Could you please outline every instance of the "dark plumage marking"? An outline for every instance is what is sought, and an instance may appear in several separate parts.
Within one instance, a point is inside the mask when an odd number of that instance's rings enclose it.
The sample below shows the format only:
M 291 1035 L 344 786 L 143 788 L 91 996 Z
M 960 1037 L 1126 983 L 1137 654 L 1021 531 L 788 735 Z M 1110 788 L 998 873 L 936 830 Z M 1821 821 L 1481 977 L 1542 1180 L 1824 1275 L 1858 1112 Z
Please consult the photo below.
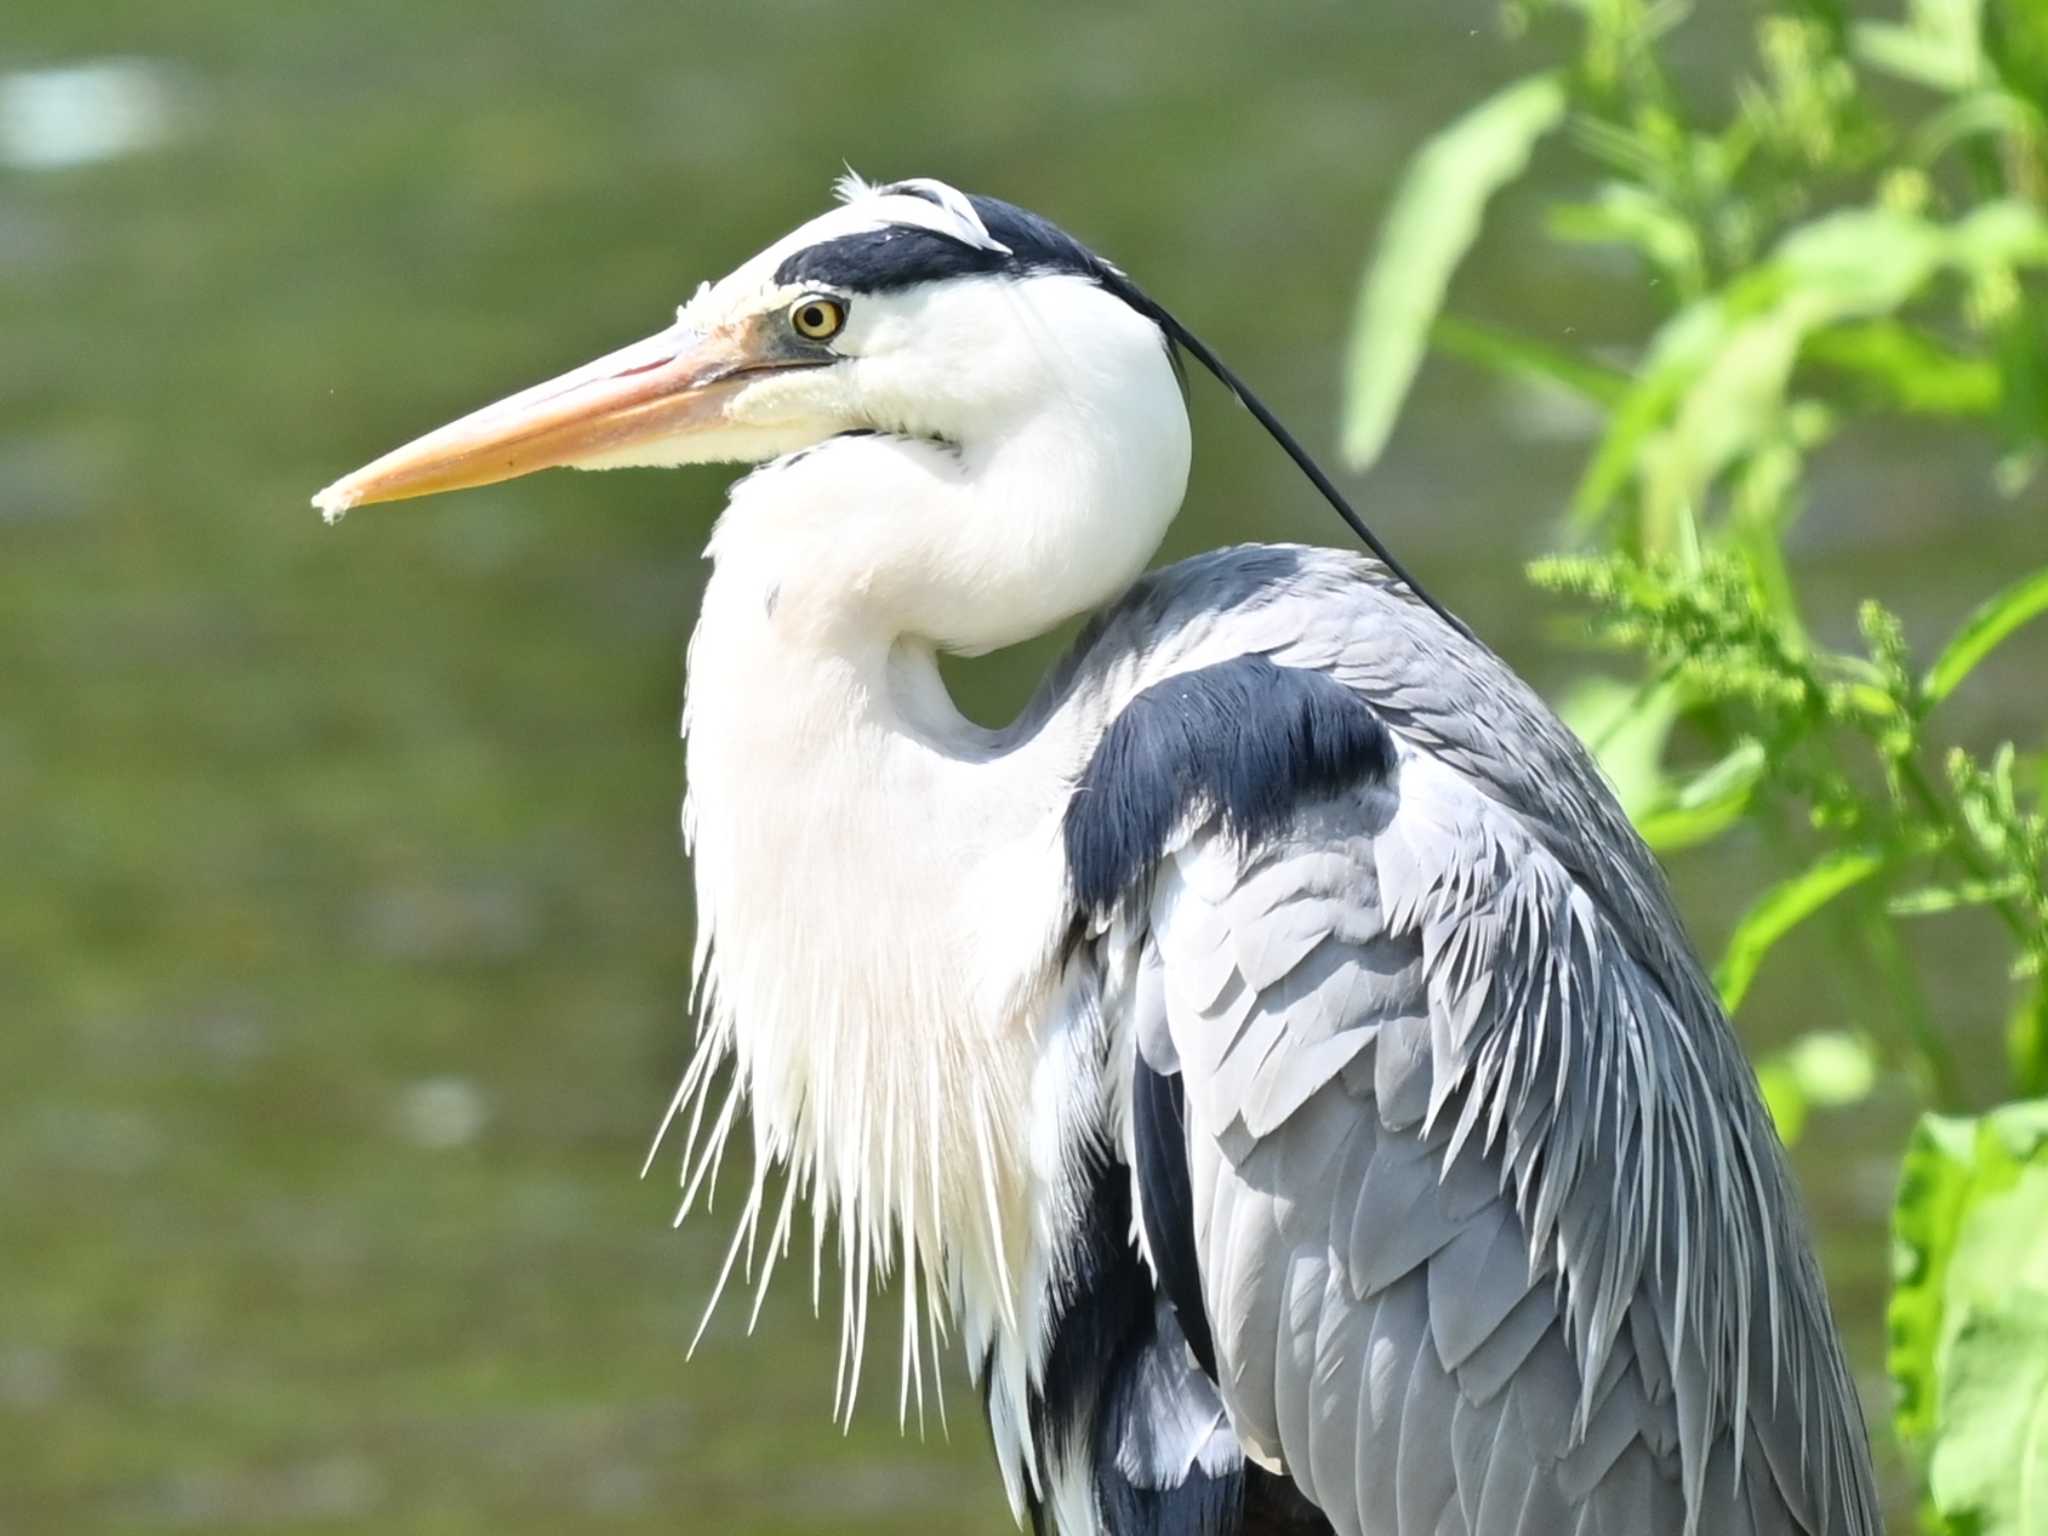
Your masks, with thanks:
M 1133 1478 L 1117 1457 L 1117 1449 L 1127 1435 L 1126 1417 L 1153 1411 L 1140 1389 L 1139 1358 L 1146 1352 L 1186 1349 L 1178 1335 L 1162 1336 L 1149 1318 L 1132 1340 L 1098 1410 L 1093 1451 L 1094 1488 L 1106 1530 L 1117 1536 L 1246 1536 L 1244 1517 L 1250 1473 L 1264 1476 L 1238 1458 L 1225 1470 L 1212 1473 L 1198 1464 L 1188 1467 L 1182 1480 L 1161 1488 Z
M 1126 1170 L 1106 1158 L 1095 1171 L 1083 1219 L 1072 1229 L 1062 1268 L 1069 1278 L 1054 1320 L 1042 1386 L 1032 1400 L 1033 1434 L 1042 1456 L 1051 1447 L 1086 1451 L 1103 1528 L 1115 1536 L 1334 1536 L 1328 1520 L 1302 1497 L 1290 1480 L 1244 1462 L 1232 1439 L 1219 1467 L 1150 1463 L 1141 1450 L 1134 1466 L 1124 1451 L 1157 1444 L 1147 1420 L 1175 1416 L 1161 1399 L 1159 1382 L 1172 1377 L 1171 1362 L 1196 1349 L 1182 1330 L 1189 1318 L 1201 1319 L 1202 1339 L 1209 1336 L 1197 1289 L 1191 1303 L 1173 1297 L 1177 1316 L 1161 1314 L 1143 1261 L 1122 1235 L 1129 1229 L 1130 1193 Z M 1030 1501 L 1034 1530 L 1045 1536 L 1047 1511 L 1035 1497 Z M 1175 1143 L 1181 1186 L 1186 1187 L 1185 1147 Z M 986 1360 L 984 1382 L 992 1378 L 993 1360 Z
M 1228 832 L 1245 843 L 1254 843 L 1280 830 L 1299 806 L 1358 784 L 1386 778 L 1394 766 L 1393 742 L 1385 726 L 1363 698 L 1321 672 L 1279 666 L 1262 656 L 1248 655 L 1164 679 L 1132 698 L 1098 744 L 1067 805 L 1063 823 L 1065 859 L 1079 909 L 1087 917 L 1103 916 L 1150 872 L 1189 813 L 1205 806 L 1220 815 Z
M 886 292 L 918 284 L 1002 271 L 1013 263 L 1005 253 L 972 246 L 950 236 L 916 226 L 893 225 L 840 236 L 792 253 L 775 271 L 775 282 L 786 285 L 813 285 L 853 294 Z
M 1040 1386 L 1031 1404 L 1034 1438 L 1041 1450 L 1072 1437 L 1087 1426 L 1126 1346 L 1152 1313 L 1152 1294 L 1139 1258 L 1127 1241 L 1130 1211 L 1128 1179 L 1106 1158 L 1100 1158 L 1092 1174 L 1085 1215 L 1071 1231 L 1059 1268 L 1068 1278 L 1053 1326 Z
M 1161 1332 L 1151 1278 L 1130 1241 L 1130 1181 L 1123 1166 L 1104 1156 L 1091 1173 L 1088 1201 L 1056 1271 L 1067 1276 L 1055 1315 L 1042 1380 L 1031 1401 L 1033 1435 L 1042 1457 L 1055 1446 L 1086 1453 L 1106 1529 L 1120 1536 L 1239 1536 L 1246 1475 L 1241 1460 L 1213 1474 L 1199 1465 L 1160 1470 L 1157 1479 L 1133 1473 L 1119 1461 L 1118 1448 L 1134 1436 L 1129 1417 L 1156 1411 L 1145 1391 L 1145 1357 L 1149 1351 L 1187 1349 L 1178 1329 Z M 1044 1536 L 1047 1510 L 1032 1499 L 1033 1528 Z
M 793 253 L 775 270 L 778 285 L 814 284 L 849 293 L 876 293 L 965 276 L 1000 274 L 1018 277 L 1052 274 L 1074 275 L 1099 283 L 1156 320 L 1158 309 L 1135 288 L 1119 269 L 1047 219 L 999 199 L 970 194 L 967 199 L 1001 250 L 972 245 L 945 233 L 913 225 L 891 225 L 841 236 Z M 939 198 L 926 188 L 899 184 L 878 188 L 880 193 L 913 196 L 938 204 Z
M 1275 599 L 1291 592 L 1302 571 L 1301 550 L 1290 546 L 1248 544 L 1212 551 L 1140 577 L 1123 595 L 1088 619 L 1074 643 L 1046 676 L 1018 721 L 1003 733 L 1009 747 L 1032 736 L 1066 702 L 1083 674 L 1095 676 L 1172 629 Z
M 1212 1381 L 1219 1380 L 1213 1340 L 1202 1297 L 1186 1146 L 1184 1086 L 1178 1074 L 1167 1076 L 1154 1071 L 1140 1054 L 1135 1065 L 1132 1106 L 1135 1172 L 1139 1188 L 1139 1216 L 1160 1288 L 1172 1304 L 1192 1354 Z
M 1121 275 L 1117 268 L 1050 220 L 1003 200 L 972 194 L 969 199 L 993 239 L 1007 247 L 1024 270 L 1040 272 L 1064 272 L 1099 279 Z

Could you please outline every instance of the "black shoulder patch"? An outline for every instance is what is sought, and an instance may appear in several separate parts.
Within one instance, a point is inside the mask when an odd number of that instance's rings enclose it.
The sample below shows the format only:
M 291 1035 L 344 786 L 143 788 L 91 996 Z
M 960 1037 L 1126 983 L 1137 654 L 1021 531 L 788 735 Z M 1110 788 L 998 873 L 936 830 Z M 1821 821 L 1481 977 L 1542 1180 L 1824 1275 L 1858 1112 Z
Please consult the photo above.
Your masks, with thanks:
M 1062 823 L 1068 871 L 1081 912 L 1092 917 L 1105 914 L 1152 869 L 1185 816 L 1200 806 L 1212 807 L 1233 835 L 1250 843 L 1280 830 L 1298 806 L 1357 784 L 1383 779 L 1392 772 L 1395 751 L 1387 728 L 1363 698 L 1322 672 L 1279 666 L 1262 656 L 1248 655 L 1156 682 L 1128 703 L 1102 738 L 1069 799 Z
M 1120 661 L 1147 648 L 1168 629 L 1268 602 L 1291 588 L 1302 569 L 1301 550 L 1287 546 L 1250 544 L 1209 551 L 1142 575 L 1124 594 L 1088 618 L 1072 645 L 1048 673 L 1021 716 L 1007 733 L 1013 741 L 1025 739 L 1045 724 L 1070 695 L 1081 678 L 1101 676 Z

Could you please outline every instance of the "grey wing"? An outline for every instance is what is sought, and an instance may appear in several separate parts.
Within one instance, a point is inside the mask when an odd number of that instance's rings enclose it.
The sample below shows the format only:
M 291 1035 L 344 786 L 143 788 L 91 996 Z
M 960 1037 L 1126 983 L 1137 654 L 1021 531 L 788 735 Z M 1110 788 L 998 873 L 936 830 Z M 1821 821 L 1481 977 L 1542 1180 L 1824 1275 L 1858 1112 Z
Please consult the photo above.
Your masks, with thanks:
M 1878 1526 L 1861 1421 L 1775 1141 L 1720 1016 L 1697 1017 L 1697 990 L 1674 985 L 1520 815 L 1432 753 L 1404 740 L 1385 779 L 1321 801 L 1251 849 L 1224 820 L 1197 821 L 1155 867 L 1147 902 L 1102 937 L 1133 1023 L 1138 1070 L 1181 1079 L 1192 1243 L 1223 1398 L 1246 1454 L 1291 1478 L 1345 1536 L 1532 1536 L 1536 1533 L 1872 1533 Z M 1158 1188 L 1141 1146 L 1132 1150 L 1136 1189 Z M 1147 1227 L 1171 1226 L 1174 1213 L 1143 1212 Z

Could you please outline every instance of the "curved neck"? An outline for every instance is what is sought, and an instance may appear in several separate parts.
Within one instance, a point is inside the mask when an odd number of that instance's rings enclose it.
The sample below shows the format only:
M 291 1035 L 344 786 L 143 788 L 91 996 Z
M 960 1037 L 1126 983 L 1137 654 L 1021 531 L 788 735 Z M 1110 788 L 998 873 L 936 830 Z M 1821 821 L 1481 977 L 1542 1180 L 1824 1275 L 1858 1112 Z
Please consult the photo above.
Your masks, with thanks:
M 689 787 L 685 818 L 698 895 L 698 968 L 705 995 L 699 1057 L 685 1092 L 705 1093 L 727 1057 L 753 1109 L 757 1178 L 741 1224 L 758 1222 L 762 1177 L 786 1163 L 819 1212 L 837 1210 L 854 1356 L 866 1310 L 851 1299 L 898 1247 L 912 1307 L 946 1293 L 972 1337 L 1012 1336 L 1045 1288 L 1034 1283 L 1033 1152 L 1029 1130 L 1036 1059 L 1053 1001 L 1066 883 L 1057 826 L 1086 730 L 1061 718 L 1019 746 L 969 724 L 938 677 L 934 648 L 980 651 L 1034 635 L 1125 587 L 1150 555 L 1180 499 L 1187 466 L 1187 422 L 1162 353 L 1158 390 L 1103 401 L 1078 390 L 997 435 L 957 447 L 891 437 L 844 437 L 758 473 L 739 485 L 709 547 L 715 568 L 691 645 L 685 722 Z M 1121 442 L 1102 420 L 1113 409 L 1134 429 Z M 1023 1414 L 1021 1376 L 996 1389 Z M 711 1122 L 714 1142 L 734 1123 L 725 1115 Z

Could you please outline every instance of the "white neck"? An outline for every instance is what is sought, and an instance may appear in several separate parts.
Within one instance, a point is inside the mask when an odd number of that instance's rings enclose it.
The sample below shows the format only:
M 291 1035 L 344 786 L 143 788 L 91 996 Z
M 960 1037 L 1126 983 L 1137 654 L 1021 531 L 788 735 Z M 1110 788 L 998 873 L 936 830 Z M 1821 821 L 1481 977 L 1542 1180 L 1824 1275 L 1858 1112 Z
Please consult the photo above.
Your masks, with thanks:
M 1022 1284 L 1033 1253 L 1029 1120 L 1040 1023 L 1050 1009 L 1066 895 L 1059 826 L 1066 792 L 1101 726 L 1060 712 L 1028 740 L 1012 742 L 963 719 L 939 679 L 934 649 L 983 650 L 1035 634 L 1123 589 L 1148 559 L 1181 497 L 1187 465 L 1187 423 L 1162 351 L 1157 376 L 1103 395 L 1069 387 L 1033 417 L 957 447 L 886 436 L 839 438 L 742 482 L 709 547 L 715 567 L 689 653 L 686 829 L 697 881 L 703 1043 L 679 1102 L 708 1093 L 713 1067 L 728 1055 L 753 1112 L 758 1176 L 742 1229 L 759 1222 L 760 1173 L 782 1161 L 808 1186 L 819 1245 L 827 1208 L 837 1210 L 855 1371 L 870 1272 L 905 1266 L 907 1334 L 915 1330 L 919 1280 L 929 1306 L 943 1285 L 956 1309 L 1000 1314 L 1009 1332 L 1029 1305 Z M 714 1144 L 730 1129 L 730 1107 L 711 1124 Z M 786 1204 L 769 1241 L 779 1250 L 790 1214 Z

